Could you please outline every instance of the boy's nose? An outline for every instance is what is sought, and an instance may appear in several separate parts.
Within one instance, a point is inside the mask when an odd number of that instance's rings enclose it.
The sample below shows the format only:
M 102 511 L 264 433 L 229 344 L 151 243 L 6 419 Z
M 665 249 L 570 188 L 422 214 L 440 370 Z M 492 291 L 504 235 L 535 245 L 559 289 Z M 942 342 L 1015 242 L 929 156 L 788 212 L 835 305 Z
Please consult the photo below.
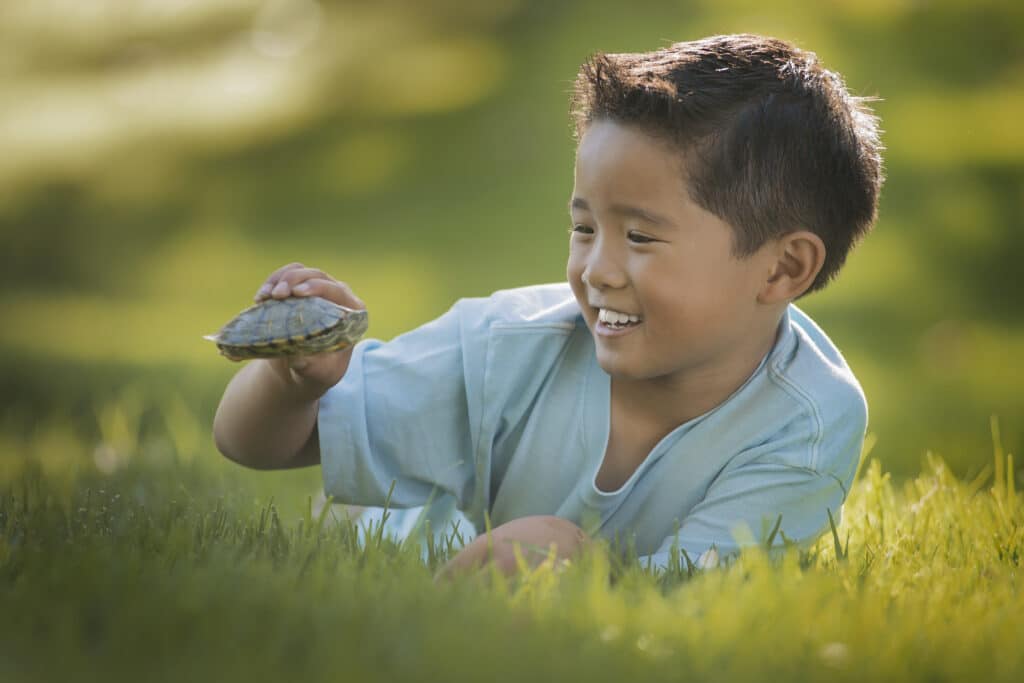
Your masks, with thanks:
M 625 270 L 611 255 L 596 250 L 587 264 L 581 276 L 583 282 L 597 289 L 610 288 L 620 288 L 625 286 L 628 281 Z

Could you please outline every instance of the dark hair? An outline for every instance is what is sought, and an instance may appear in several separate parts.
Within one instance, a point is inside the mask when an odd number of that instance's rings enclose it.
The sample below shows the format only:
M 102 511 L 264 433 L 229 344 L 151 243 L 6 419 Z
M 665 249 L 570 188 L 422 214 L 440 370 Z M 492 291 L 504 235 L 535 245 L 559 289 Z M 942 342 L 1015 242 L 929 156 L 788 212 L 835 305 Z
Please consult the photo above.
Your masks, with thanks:
M 874 225 L 883 175 L 878 120 L 866 103 L 879 98 L 850 96 L 839 74 L 821 67 L 815 54 L 778 39 L 742 34 L 710 37 L 645 53 L 595 54 L 582 65 L 576 80 L 570 108 L 577 143 L 590 123 L 600 118 L 637 126 L 654 137 L 665 139 L 681 152 L 681 170 L 692 200 L 734 227 L 733 254 L 738 257 L 750 256 L 769 239 L 800 229 L 809 229 L 821 237 L 827 249 L 823 268 L 805 294 L 823 288 L 838 272 L 851 248 Z

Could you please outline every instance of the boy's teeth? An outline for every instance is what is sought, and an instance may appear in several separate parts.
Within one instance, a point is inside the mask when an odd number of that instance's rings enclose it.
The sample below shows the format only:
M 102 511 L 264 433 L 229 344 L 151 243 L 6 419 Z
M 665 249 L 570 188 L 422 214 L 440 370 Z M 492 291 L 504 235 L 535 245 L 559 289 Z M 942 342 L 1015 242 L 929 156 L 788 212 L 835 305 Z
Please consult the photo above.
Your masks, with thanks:
M 623 313 L 601 308 L 599 311 L 599 320 L 607 324 L 616 324 L 623 325 L 627 323 L 636 323 L 640 321 L 640 317 L 635 315 L 630 315 Z

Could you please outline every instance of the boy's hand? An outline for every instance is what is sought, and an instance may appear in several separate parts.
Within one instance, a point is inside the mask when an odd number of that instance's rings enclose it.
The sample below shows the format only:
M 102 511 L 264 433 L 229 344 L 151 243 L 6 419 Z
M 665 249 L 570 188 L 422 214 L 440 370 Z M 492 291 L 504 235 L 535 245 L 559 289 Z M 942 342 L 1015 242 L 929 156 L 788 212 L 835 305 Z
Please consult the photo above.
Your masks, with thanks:
M 565 560 L 575 557 L 590 541 L 588 535 L 571 521 L 549 515 L 537 515 L 515 519 L 493 529 L 489 535 L 481 534 L 467 545 L 438 572 L 435 579 L 440 580 L 472 572 L 489 563 L 493 563 L 506 577 L 518 573 L 518 565 L 515 555 L 515 545 L 519 545 L 520 553 L 530 568 L 534 568 L 546 559 L 552 544 L 556 545 L 556 560 Z
M 270 298 L 279 299 L 294 297 L 317 296 L 354 310 L 365 310 L 365 305 L 346 284 L 315 268 L 308 268 L 300 263 L 291 263 L 273 272 L 259 289 L 254 298 L 257 303 Z M 315 399 L 321 396 L 344 376 L 351 358 L 353 347 L 347 349 L 305 356 L 288 356 L 263 360 L 281 379 Z

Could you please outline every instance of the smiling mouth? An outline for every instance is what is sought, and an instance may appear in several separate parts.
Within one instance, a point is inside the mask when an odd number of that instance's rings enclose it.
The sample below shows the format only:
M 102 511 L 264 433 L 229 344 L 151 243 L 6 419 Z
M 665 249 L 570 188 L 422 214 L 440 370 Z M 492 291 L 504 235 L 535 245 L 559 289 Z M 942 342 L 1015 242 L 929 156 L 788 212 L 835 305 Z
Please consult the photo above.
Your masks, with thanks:
M 598 313 L 597 320 L 598 324 L 613 330 L 619 330 L 637 326 L 643 321 L 642 316 L 604 308 L 598 308 Z

